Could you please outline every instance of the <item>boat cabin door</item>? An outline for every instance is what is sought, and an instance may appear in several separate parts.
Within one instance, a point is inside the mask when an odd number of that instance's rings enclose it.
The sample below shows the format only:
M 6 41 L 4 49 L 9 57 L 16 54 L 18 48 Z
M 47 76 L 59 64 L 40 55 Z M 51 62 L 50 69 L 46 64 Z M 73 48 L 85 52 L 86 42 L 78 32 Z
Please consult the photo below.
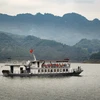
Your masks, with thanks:
M 14 71 L 14 66 L 10 66 L 10 70 L 12 74 Z

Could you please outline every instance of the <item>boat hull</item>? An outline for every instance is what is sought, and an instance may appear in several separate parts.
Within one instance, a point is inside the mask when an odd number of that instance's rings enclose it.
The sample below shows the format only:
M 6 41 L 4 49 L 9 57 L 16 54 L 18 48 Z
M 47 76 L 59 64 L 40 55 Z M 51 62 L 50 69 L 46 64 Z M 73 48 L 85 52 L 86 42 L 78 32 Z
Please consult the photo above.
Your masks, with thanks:
M 3 74 L 3 76 L 10 77 L 8 76 L 12 77 L 17 76 L 22 77 L 26 77 L 39 76 L 76 76 L 80 75 L 80 74 L 82 71 L 78 72 L 74 72 L 66 73 L 40 73 L 38 74 L 26 73 L 17 74 L 15 73 Z

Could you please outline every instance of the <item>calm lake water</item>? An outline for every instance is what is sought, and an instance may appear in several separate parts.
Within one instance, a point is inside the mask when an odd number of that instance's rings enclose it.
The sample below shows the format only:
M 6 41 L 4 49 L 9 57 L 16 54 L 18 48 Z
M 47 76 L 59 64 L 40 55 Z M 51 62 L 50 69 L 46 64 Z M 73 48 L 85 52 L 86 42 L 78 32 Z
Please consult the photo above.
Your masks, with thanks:
M 27 78 L 29 77 L 23 78 L 17 77 L 13 78 L 0 76 L 0 100 L 100 100 L 100 64 L 86 64 L 76 63 L 72 63 L 71 66 L 74 67 L 80 66 L 83 68 L 84 72 L 81 73 L 81 76 L 77 77 L 76 76 L 66 77 L 35 77 Z M 0 72 L 2 68 L 2 64 L 1 67 Z

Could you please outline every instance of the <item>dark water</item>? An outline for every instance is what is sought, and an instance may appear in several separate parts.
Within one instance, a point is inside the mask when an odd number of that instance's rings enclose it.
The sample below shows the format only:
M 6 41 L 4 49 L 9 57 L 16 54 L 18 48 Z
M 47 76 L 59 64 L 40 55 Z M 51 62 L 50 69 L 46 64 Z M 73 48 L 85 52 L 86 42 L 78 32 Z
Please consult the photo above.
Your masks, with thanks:
M 80 66 L 84 69 L 84 71 L 81 75 L 80 77 L 45 77 L 39 77 L 23 78 L 17 77 L 13 78 L 9 78 L 1 76 L 0 77 L 0 100 L 100 100 L 100 64 L 72 64 L 73 67 Z

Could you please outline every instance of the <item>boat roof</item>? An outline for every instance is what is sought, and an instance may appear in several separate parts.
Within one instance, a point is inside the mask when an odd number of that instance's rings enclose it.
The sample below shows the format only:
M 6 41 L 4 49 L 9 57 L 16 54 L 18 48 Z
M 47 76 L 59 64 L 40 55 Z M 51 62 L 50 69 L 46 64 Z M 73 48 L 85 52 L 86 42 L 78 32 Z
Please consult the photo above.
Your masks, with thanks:
M 38 62 L 68 62 L 68 60 L 39 60 L 33 61 L 35 60 L 31 60 L 29 61 L 33 63 Z
M 62 62 L 68 62 L 68 60 L 64 60 L 66 59 L 62 60 L 39 60 L 33 61 L 35 60 L 28 60 L 32 63 L 41 62 L 57 62 L 55 63 Z M 11 66 L 18 67 L 23 66 L 27 66 L 27 64 L 5 64 L 5 66 Z
M 24 66 L 24 64 L 7 64 L 4 66 L 12 66 L 17 67 Z

